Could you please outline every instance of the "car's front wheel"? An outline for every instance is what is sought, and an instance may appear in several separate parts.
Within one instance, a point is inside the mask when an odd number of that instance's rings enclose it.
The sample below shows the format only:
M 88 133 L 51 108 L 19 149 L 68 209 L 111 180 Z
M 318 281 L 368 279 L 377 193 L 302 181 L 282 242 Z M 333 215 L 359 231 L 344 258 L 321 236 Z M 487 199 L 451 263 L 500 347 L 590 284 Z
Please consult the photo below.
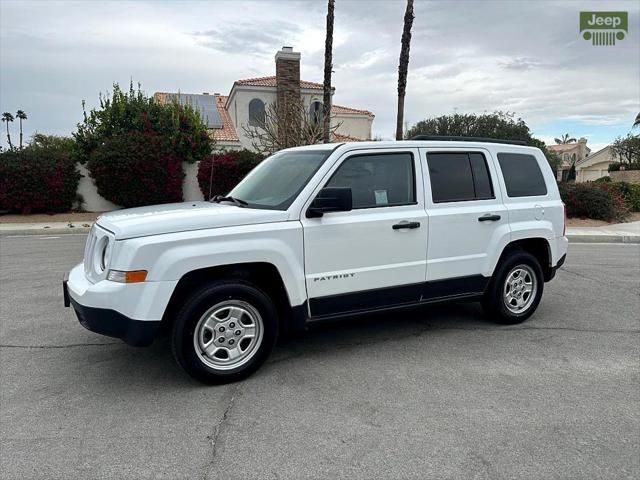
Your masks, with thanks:
M 542 270 L 537 258 L 525 251 L 514 250 L 506 254 L 497 268 L 483 299 L 482 304 L 485 311 L 491 320 L 503 324 L 514 324 L 522 322 L 531 316 L 539 304 L 543 291 L 544 282 Z
M 275 344 L 278 333 L 277 313 L 272 301 L 264 292 L 254 285 L 241 280 L 215 282 L 204 287 L 190 296 L 178 313 L 174 324 L 172 338 L 173 354 L 178 363 L 193 377 L 205 383 L 214 384 L 226 383 L 244 379 L 258 369 L 264 362 Z

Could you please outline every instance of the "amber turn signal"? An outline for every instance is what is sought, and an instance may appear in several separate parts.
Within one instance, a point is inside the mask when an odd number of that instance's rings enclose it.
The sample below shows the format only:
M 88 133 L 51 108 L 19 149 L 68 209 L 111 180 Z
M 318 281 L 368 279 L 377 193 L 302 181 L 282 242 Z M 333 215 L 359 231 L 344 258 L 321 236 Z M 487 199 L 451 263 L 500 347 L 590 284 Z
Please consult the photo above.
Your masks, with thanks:
M 148 272 L 144 270 L 132 271 L 126 271 L 110 270 L 106 278 L 111 281 L 123 283 L 137 283 L 144 282 L 146 278 Z

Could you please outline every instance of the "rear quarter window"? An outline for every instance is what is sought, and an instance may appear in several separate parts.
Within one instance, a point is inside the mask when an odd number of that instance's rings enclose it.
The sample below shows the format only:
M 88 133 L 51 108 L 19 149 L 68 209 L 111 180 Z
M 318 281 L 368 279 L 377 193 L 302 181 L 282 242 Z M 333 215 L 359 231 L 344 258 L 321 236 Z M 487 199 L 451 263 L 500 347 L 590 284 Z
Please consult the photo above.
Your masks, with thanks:
M 498 159 L 505 183 L 508 197 L 543 196 L 547 194 L 547 188 L 537 160 L 533 155 L 527 154 L 505 153 L 498 153 Z

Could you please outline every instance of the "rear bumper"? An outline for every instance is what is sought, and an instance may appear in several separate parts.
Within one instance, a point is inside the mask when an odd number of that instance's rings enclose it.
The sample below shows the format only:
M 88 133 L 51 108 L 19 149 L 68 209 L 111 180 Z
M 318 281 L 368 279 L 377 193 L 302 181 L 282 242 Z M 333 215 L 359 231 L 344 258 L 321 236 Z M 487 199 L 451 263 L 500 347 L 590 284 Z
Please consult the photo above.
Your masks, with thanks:
M 565 262 L 566 260 L 566 254 L 567 256 L 566 252 L 559 260 L 556 265 L 552 267 L 548 276 L 545 280 L 547 282 L 551 280 L 555 277 L 557 270 L 561 268 Z

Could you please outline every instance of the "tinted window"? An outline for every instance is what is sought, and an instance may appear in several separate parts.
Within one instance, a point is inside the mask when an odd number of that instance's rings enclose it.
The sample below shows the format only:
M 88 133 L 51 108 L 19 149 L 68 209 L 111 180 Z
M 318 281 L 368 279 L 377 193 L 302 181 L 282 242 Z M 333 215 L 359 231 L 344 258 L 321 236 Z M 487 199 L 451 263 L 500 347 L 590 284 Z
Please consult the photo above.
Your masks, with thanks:
M 547 191 L 545 182 L 537 161 L 533 155 L 508 153 L 498 153 L 498 159 L 503 175 L 507 191 L 509 197 L 537 196 L 546 195 Z
M 395 154 L 363 155 L 351 157 L 344 161 L 327 184 L 330 187 L 348 187 L 352 189 L 353 209 L 403 205 L 415 203 L 415 184 L 412 154 L 406 153 L 393 153 Z
M 492 186 L 485 158 L 483 154 L 479 153 L 469 153 L 469 158 L 474 179 L 475 193 L 475 199 L 486 199 L 493 198 L 493 193 Z
M 433 203 L 460 201 L 477 200 L 493 198 L 492 186 L 484 154 L 478 153 L 454 152 L 456 153 L 428 153 L 427 160 L 429 170 L 432 194 Z

